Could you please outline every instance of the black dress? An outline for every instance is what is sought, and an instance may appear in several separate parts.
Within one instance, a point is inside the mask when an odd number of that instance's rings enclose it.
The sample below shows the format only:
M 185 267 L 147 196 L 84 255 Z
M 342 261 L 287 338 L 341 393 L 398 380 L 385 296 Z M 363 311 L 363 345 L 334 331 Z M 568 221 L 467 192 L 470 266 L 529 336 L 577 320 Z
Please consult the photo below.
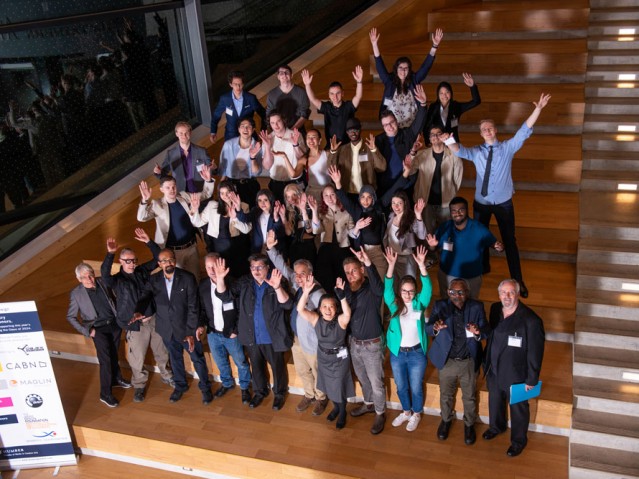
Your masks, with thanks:
M 315 325 L 315 329 L 318 339 L 318 369 L 317 388 L 325 393 L 330 400 L 338 403 L 344 402 L 350 397 L 355 397 L 355 390 L 351 372 L 350 354 L 346 345 L 346 338 L 347 332 L 339 326 L 337 319 L 327 321 L 320 317 Z

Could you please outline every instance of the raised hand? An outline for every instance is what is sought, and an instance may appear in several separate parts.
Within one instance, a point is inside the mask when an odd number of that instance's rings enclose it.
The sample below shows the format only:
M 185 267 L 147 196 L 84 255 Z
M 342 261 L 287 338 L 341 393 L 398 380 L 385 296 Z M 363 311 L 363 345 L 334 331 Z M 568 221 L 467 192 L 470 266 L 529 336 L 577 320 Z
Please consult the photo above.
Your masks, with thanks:
M 369 226 L 372 222 L 372 217 L 362 217 L 356 222 L 355 227 L 356 230 L 359 231 Z
M 435 33 L 433 34 L 432 35 L 432 41 L 434 46 L 439 46 L 440 42 L 442 41 L 443 37 L 444 34 L 442 29 L 441 28 L 437 28 Z
M 229 192 L 228 194 L 228 198 L 230 202 L 230 205 L 237 211 L 239 211 L 241 207 L 241 200 L 238 194 L 234 192 Z
M 377 30 L 374 26 L 369 32 L 369 36 L 371 44 L 373 45 L 377 45 L 378 42 L 380 37 L 380 34 L 378 34 Z
M 541 93 L 540 98 L 538 102 L 533 102 L 536 108 L 543 109 L 548 103 L 552 95 L 548 94 Z
M 341 189 L 341 173 L 338 167 L 334 165 L 330 165 L 327 171 L 329 176 L 336 186 L 337 189 Z
M 278 201 L 276 201 L 275 205 L 275 209 L 277 209 L 277 212 L 279 216 L 282 221 L 285 221 L 286 217 L 286 206 Z
M 353 77 L 357 83 L 361 83 L 363 79 L 363 70 L 361 66 L 357 65 L 352 73 Z
M 208 165 L 202 165 L 202 167 L 199 172 L 201 177 L 206 181 L 209 182 L 211 179 L 211 168 L 214 168 L 214 164 L 213 162 L 210 166 Z
M 306 209 L 306 205 L 310 196 L 311 195 L 307 196 L 306 193 L 302 193 L 300 196 L 299 201 L 299 207 L 300 211 L 304 211 Z
M 162 169 L 158 163 L 155 163 L 154 170 L 153 168 L 153 173 L 156 175 L 161 175 L 162 171 Z
M 302 281 L 304 283 L 302 284 L 303 292 L 309 294 L 311 293 L 315 285 L 314 277 L 312 273 L 304 277 Z
M 309 195 L 306 200 L 308 204 L 312 211 L 317 212 L 318 204 L 317 205 L 317 200 L 311 195 Z
M 261 150 L 261 142 L 257 141 L 259 142 L 255 142 L 250 148 L 249 151 L 249 155 L 251 159 L 256 158 L 257 156 Z
M 374 150 L 377 148 L 375 142 L 375 138 L 373 134 L 371 133 L 365 140 L 366 145 L 369 150 Z
M 269 250 L 275 247 L 278 243 L 274 230 L 269 230 L 267 234 L 267 235 L 265 243 L 268 250 Z
M 416 248 L 415 254 L 414 252 L 412 255 L 416 262 L 419 267 L 424 270 L 426 269 L 426 264 L 427 250 L 425 246 L 421 245 Z
M 337 139 L 336 135 L 333 135 L 330 140 L 330 150 L 334 152 L 337 151 L 341 144 L 341 142 L 338 142 Z
M 265 280 L 273 289 L 277 290 L 281 286 L 282 274 L 278 269 L 274 268 L 271 273 L 271 274 L 270 278 L 266 278 Z
M 430 248 L 436 248 L 439 242 L 438 241 L 435 235 L 429 234 L 427 234 L 426 237 L 427 242 Z
M 226 267 L 224 258 L 218 258 L 214 263 L 213 267 L 216 275 L 216 281 L 218 282 L 223 281 L 228 274 L 231 268 Z
M 303 69 L 305 70 L 302 70 L 301 75 L 304 85 L 311 85 L 313 78 L 313 77 L 307 69 Z
M 469 88 L 473 86 L 474 85 L 474 81 L 471 74 L 469 73 L 463 73 L 463 78 L 464 82 Z
M 299 140 L 301 135 L 300 131 L 296 128 L 294 128 L 291 135 L 291 139 L 294 145 L 299 145 Z
M 142 202 L 148 202 L 148 201 L 151 197 L 151 188 L 147 185 L 146 181 L 141 181 L 139 187 L 142 199 Z
M 403 175 L 406 179 L 410 174 L 410 172 L 412 168 L 413 158 L 410 154 L 407 154 L 402 164 L 403 170 Z
M 395 263 L 396 263 L 398 254 L 391 247 L 387 247 L 385 251 L 384 252 L 384 256 L 389 266 L 390 267 L 394 267 Z
M 417 152 L 424 146 L 424 138 L 422 133 L 419 133 L 410 151 Z
M 417 101 L 421 104 L 423 104 L 427 103 L 427 97 L 423 87 L 420 83 L 415 86 L 414 96 Z
M 422 212 L 426 204 L 423 198 L 419 198 L 414 207 L 414 211 L 415 215 L 418 219 L 421 219 Z
M 264 148 L 270 150 L 271 146 L 271 140 L 269 135 L 267 131 L 266 130 L 262 130 L 259 132 L 259 136 L 262 141 L 262 143 L 264 146 Z
M 335 289 L 341 290 L 343 291 L 345 287 L 345 281 L 340 277 L 339 276 L 336 280 Z
M 361 248 L 357 251 L 352 248 L 350 248 L 351 252 L 355 255 L 360 262 L 369 267 L 371 263 L 370 259 L 363 248 Z
M 150 237 L 149 236 L 143 228 L 136 228 L 135 231 L 135 235 L 134 239 L 144 243 L 148 243 L 150 241 Z
M 107 252 L 112 254 L 116 252 L 118 247 L 118 246 L 117 242 L 115 238 L 109 237 L 106 242 Z
M 191 193 L 190 196 L 190 202 L 191 210 L 194 214 L 199 210 L 200 204 L 200 197 L 199 193 Z

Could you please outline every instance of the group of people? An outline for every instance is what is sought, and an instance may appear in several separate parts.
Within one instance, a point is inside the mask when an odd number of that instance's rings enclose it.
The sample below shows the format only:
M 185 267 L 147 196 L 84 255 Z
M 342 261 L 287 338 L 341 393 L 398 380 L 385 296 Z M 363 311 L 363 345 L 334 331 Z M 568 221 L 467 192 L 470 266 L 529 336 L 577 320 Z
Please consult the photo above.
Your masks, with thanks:
M 512 139 L 498 142 L 493 120 L 479 123 L 483 144 L 469 149 L 458 143 L 459 116 L 481 102 L 472 75 L 463 74 L 474 98 L 465 104 L 452 100 L 452 86 L 445 81 L 437 87 L 437 101 L 428 107 L 421 82 L 432 65 L 444 33 L 437 29 L 429 55 L 416 73 L 407 57 L 399 58 L 388 73 L 379 50 L 380 35 L 373 28 L 370 38 L 384 92 L 380 114 L 382 134 L 363 137 L 361 122 L 354 116 L 362 96 L 363 68 L 355 67 L 356 96 L 348 102 L 338 81 L 329 84 L 329 101 L 319 101 L 312 90 L 312 74 L 302 71 L 305 89 L 293 84 L 290 66 L 278 67 L 279 85 L 268 94 L 266 110 L 252 94 L 243 90 L 242 72 L 229 73 L 230 91 L 214 109 L 210 140 L 217 141 L 217 122 L 226 115 L 225 140 L 218 163 L 211 161 L 205 149 L 191 143 L 191 125 L 181 121 L 175 128 L 178 145 L 169 149 L 163 164 L 155 166 L 162 196 L 154 199 L 148 183 L 141 182 L 138 221 L 156 221 L 155 242 L 139 229 L 135 238 L 148 244 L 155 258 L 140 267 L 131 249 L 120 250 L 121 272 L 110 274 L 117 244 L 110 238 L 100 280 L 86 263 L 75 268 L 80 285 L 72 292 L 68 320 L 82 333 L 93 338 L 100 363 L 101 401 L 111 407 L 118 406 L 110 387 L 128 385 L 116 365 L 120 327 L 128 332 L 134 401 L 144 401 L 146 377 L 139 359 L 151 344 L 164 381 L 174 387 L 169 399 L 176 403 L 188 388 L 182 352 L 190 353 L 205 405 L 235 387 L 228 356 L 237 365 L 242 402 L 255 409 L 274 390 L 273 410 L 282 409 L 289 388 L 285 354 L 290 350 L 305 392 L 295 410 L 321 416 L 331 400 L 333 407 L 327 417 L 340 429 L 346 425 L 347 399 L 355 396 L 352 369 L 361 385 L 364 402 L 349 412 L 352 417 L 374 414 L 371 433 L 380 434 L 385 427 L 387 393 L 384 380 L 384 359 L 387 346 L 402 411 L 391 423 L 413 432 L 419 425 L 424 404 L 423 386 L 428 357 L 439 371 L 441 416 L 437 437 L 446 440 L 454 417 L 454 401 L 458 382 L 462 388 L 465 444 L 476 442 L 476 377 L 483 362 L 489 389 L 490 428 L 482 434 L 486 441 L 507 430 L 506 414 L 511 384 L 524 383 L 527 390 L 537 385 L 545 346 L 542 320 L 519 300 L 529 294 L 523 282 L 514 232 L 512 161 L 551 96 L 542 94 L 532 113 Z M 479 297 L 482 275 L 488 271 L 487 254 L 490 247 L 506 253 L 512 278 L 499 283 L 499 302 L 492 305 L 488 319 Z M 529 419 L 528 402 L 509 405 L 512 428 L 509 456 L 518 456 L 525 446 Z M 473 206 L 475 218 L 468 218 L 468 201 L 457 195 L 462 176 L 462 158 L 475 163 L 478 185 Z M 303 130 L 311 103 L 324 116 L 327 144 L 322 150 L 320 130 Z M 201 341 L 205 334 L 222 383 L 213 395 Z M 430 307 L 433 289 L 428 269 L 439 260 L 439 300 Z M 206 239 L 205 277 L 199 282 L 198 236 Z M 487 227 L 495 213 L 503 241 L 498 241 Z M 217 200 L 213 200 L 215 172 L 221 178 Z M 262 131 L 255 131 L 255 113 L 262 119 Z M 261 188 L 258 177 L 269 177 L 268 188 Z M 271 389 L 266 365 L 272 368 Z M 162 271 L 148 274 L 158 264 Z M 165 365 L 170 358 L 172 377 Z

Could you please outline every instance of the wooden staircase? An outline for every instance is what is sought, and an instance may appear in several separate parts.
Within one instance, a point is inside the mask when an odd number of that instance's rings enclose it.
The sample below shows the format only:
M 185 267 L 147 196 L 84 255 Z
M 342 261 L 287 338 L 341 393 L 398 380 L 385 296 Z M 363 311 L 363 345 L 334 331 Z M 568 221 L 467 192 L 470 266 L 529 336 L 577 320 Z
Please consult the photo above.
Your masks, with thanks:
M 577 309 L 573 371 L 575 396 L 570 444 L 570 477 L 575 479 L 639 477 L 639 324 L 637 312 L 639 297 L 636 291 L 624 291 L 622 284 L 639 285 L 639 203 L 636 190 L 639 180 L 639 143 L 634 133 L 619 131 L 619 125 L 629 125 L 638 128 L 639 90 L 637 82 L 623 80 L 623 75 L 639 73 L 639 43 L 634 35 L 620 35 L 620 28 L 634 28 L 639 34 L 639 2 L 632 0 L 609 2 L 605 0 L 592 0 L 588 35 L 589 59 L 586 80 L 586 110 L 583 139 L 584 160 L 580 196 L 584 207 L 581 212 L 577 268 Z M 620 182 L 634 186 L 634 191 L 618 190 Z M 635 381 L 629 381 L 623 375 L 635 373 Z

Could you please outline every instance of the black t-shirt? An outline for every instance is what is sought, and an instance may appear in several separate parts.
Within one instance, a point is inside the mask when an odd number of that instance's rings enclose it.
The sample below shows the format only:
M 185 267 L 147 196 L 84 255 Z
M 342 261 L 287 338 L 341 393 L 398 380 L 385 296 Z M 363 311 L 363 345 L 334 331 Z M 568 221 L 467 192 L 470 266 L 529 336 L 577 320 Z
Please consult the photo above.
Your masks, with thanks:
M 356 109 L 351 101 L 343 101 L 341 106 L 338 108 L 334 106 L 330 101 L 322 101 L 320 108 L 316 111 L 324 115 L 326 142 L 327 146 L 330 146 L 330 140 L 334 134 L 338 140 L 344 144 L 349 142 L 348 136 L 346 134 L 346 122 L 355 115 Z
M 441 186 L 442 182 L 441 177 L 441 167 L 443 159 L 444 152 L 438 153 L 432 152 L 436 164 L 435 169 L 433 173 L 432 181 L 428 200 L 428 204 L 431 205 L 441 206 L 442 202 L 442 190 Z

